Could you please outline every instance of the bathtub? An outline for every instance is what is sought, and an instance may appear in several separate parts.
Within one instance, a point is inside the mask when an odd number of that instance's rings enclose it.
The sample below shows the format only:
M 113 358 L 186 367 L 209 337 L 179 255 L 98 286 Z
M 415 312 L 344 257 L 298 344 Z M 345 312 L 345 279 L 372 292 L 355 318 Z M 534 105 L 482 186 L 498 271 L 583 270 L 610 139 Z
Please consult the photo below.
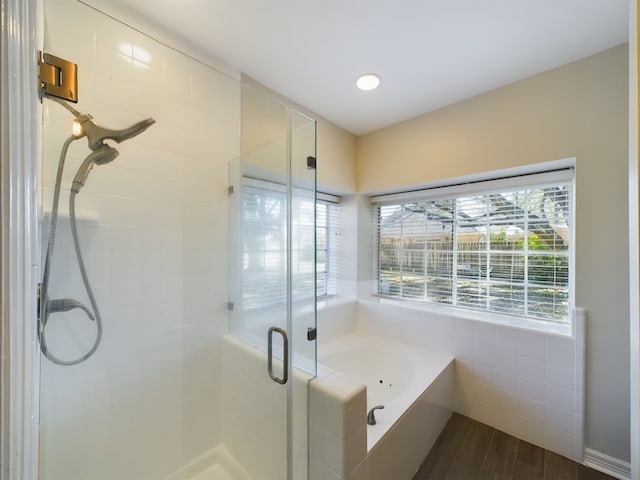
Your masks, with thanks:
M 318 348 L 318 376 L 311 384 L 310 422 L 311 428 L 311 478 L 378 479 L 411 479 L 446 423 L 451 413 L 453 401 L 453 356 L 447 353 L 421 349 L 367 334 L 353 333 Z M 373 406 L 383 405 L 384 409 L 375 411 L 376 425 L 366 425 L 366 414 Z

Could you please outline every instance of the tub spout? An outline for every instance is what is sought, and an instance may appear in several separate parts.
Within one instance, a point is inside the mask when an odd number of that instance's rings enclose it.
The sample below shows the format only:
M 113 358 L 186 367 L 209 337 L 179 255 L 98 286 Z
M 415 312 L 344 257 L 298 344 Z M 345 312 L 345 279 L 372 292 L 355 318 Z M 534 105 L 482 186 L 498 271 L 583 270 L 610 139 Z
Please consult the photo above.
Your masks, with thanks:
M 370 425 L 376 425 L 376 421 L 374 412 L 378 409 L 382 409 L 386 408 L 382 405 L 377 405 L 370 409 L 367 415 L 367 424 Z

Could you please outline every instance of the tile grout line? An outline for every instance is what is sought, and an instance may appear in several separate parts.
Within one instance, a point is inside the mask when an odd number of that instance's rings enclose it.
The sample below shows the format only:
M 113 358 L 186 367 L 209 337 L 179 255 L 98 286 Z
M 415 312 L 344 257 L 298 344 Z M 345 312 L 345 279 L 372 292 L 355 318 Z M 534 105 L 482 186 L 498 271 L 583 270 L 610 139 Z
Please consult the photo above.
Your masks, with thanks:
M 510 477 L 509 476 L 510 480 L 513 480 L 515 472 L 516 464 L 517 464 L 521 441 L 520 439 L 517 439 L 517 443 L 514 455 L 514 458 L 513 465 Z
M 498 475 L 494 473 L 493 480 L 519 480 L 515 477 L 517 464 L 520 460 L 529 467 L 535 468 L 536 473 L 535 477 L 544 480 L 550 480 L 557 477 L 559 472 L 569 473 L 573 470 L 574 475 L 570 475 L 569 480 L 583 480 L 587 478 L 610 479 L 614 478 L 596 471 L 595 476 L 590 473 L 591 469 L 574 460 L 533 444 L 530 445 L 536 450 L 540 449 L 543 453 L 542 462 L 535 464 L 518 458 L 523 444 L 530 444 L 524 440 L 512 436 L 493 427 L 483 424 L 491 429 L 491 434 L 487 449 L 484 454 L 482 463 L 479 472 L 475 472 L 478 476 L 482 473 L 487 461 L 489 450 L 498 435 L 502 433 L 517 440 L 515 448 L 512 472 L 510 476 Z M 461 440 L 454 445 L 450 445 L 453 455 L 449 460 L 450 464 L 446 466 L 445 474 L 442 478 L 452 480 L 463 480 L 454 475 L 456 462 L 465 454 L 462 448 L 471 431 L 473 422 L 482 423 L 472 419 L 468 419 L 472 422 L 466 428 L 462 427 L 464 434 Z M 554 467 L 553 459 L 556 455 L 569 461 L 574 466 L 569 469 L 559 466 Z M 433 478 L 432 473 L 421 478 Z M 460 428 L 460 424 L 457 428 L 450 427 L 450 432 Z M 417 476 L 412 480 L 418 480 Z M 586 469 L 583 473 L 582 468 Z
M 482 464 L 480 466 L 480 471 L 477 473 L 480 474 L 484 468 L 486 461 L 496 434 L 496 429 L 492 427 L 492 433 L 486 450 L 484 456 Z
M 461 453 L 462 451 L 462 446 L 464 443 L 464 441 L 470 433 L 472 429 L 468 425 L 461 442 L 456 446 L 456 452 L 451 463 L 451 464 L 447 470 L 445 477 L 447 479 L 452 479 L 452 473 L 455 469 L 456 461 Z

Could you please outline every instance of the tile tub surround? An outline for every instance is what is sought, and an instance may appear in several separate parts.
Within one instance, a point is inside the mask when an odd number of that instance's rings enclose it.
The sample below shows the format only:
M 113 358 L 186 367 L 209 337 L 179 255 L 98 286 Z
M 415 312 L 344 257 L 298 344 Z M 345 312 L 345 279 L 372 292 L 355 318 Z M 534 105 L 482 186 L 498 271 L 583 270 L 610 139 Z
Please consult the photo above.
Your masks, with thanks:
M 411 479 L 423 460 L 426 453 L 431 449 L 450 417 L 453 403 L 455 370 L 452 362 L 445 369 L 384 437 L 377 443 L 369 453 L 364 463 L 360 465 L 352 475 L 351 480 L 364 480 Z
M 319 348 L 319 376 L 310 383 L 310 479 L 364 479 L 411 478 L 449 418 L 453 403 L 454 369 L 452 355 L 426 351 L 381 338 L 355 333 Z M 367 410 L 378 404 L 384 404 L 386 408 L 377 412 L 378 424 L 374 426 L 365 425 Z M 378 382 L 384 377 L 384 385 Z
M 456 361 L 455 411 L 521 439 L 581 462 L 584 457 L 585 328 L 586 312 L 582 309 L 574 309 L 574 336 L 566 336 L 530 330 L 522 327 L 501 325 L 457 317 L 447 313 L 429 311 L 373 301 L 358 301 L 358 331 L 368 333 L 427 348 L 441 348 L 454 353 Z
M 309 395 L 309 413 L 310 469 L 309 476 L 310 480 L 349 479 L 349 474 L 362 462 L 367 453 L 366 396 L 366 386 L 357 380 L 328 368 L 319 366 L 318 377 L 310 382 Z

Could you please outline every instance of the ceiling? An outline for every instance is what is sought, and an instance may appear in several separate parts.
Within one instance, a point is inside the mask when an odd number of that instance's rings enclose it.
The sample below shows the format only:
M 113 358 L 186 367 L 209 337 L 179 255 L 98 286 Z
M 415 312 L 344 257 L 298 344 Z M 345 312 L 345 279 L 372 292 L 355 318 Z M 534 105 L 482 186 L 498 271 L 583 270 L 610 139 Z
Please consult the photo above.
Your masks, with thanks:
M 206 59 L 217 59 L 246 74 L 275 91 L 357 135 L 378 129 L 615 46 L 628 41 L 628 0 L 88 0 L 90 4 L 142 30 Z M 355 86 L 355 77 L 364 72 L 377 72 L 383 81 L 377 90 L 362 93 Z

